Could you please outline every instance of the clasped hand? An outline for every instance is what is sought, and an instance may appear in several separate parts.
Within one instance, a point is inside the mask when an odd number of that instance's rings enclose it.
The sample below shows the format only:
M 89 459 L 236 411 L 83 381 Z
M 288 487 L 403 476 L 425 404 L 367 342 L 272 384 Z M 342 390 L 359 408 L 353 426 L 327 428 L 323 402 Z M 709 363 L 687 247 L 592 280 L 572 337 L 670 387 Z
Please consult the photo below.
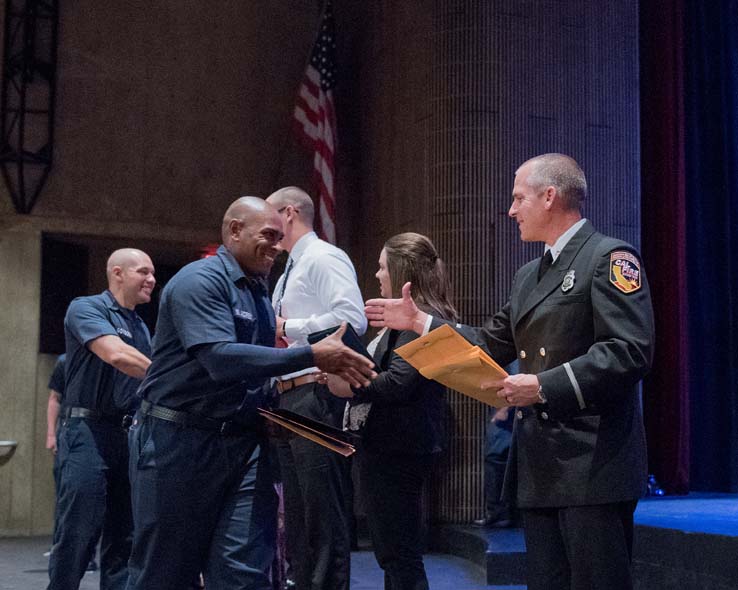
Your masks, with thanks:
M 337 375 L 346 381 L 352 387 L 366 387 L 376 375 L 372 368 L 374 363 L 362 355 L 352 350 L 342 342 L 342 337 L 346 330 L 346 322 L 343 322 L 337 331 L 312 346 L 314 361 L 317 367 L 323 372 Z

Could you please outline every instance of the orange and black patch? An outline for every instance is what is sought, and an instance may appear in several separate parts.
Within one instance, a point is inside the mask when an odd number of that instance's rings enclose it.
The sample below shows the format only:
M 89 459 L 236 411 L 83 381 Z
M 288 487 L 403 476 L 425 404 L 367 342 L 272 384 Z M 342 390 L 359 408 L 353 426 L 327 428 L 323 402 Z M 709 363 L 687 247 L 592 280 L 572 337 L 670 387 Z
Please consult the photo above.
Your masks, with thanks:
M 621 291 L 625 293 L 632 293 L 640 289 L 642 285 L 641 280 L 640 260 L 630 252 L 626 251 L 616 251 L 611 253 L 610 260 L 610 282 Z

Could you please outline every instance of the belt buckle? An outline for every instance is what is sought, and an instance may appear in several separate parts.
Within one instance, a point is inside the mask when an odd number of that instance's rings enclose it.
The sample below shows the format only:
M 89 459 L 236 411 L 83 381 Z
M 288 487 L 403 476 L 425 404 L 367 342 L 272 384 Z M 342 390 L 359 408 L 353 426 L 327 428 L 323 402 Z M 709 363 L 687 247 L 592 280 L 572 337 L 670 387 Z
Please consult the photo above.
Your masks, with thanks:
M 296 386 L 295 382 L 295 378 L 290 378 L 290 379 L 278 381 L 278 389 L 280 393 L 284 393 L 292 389 Z

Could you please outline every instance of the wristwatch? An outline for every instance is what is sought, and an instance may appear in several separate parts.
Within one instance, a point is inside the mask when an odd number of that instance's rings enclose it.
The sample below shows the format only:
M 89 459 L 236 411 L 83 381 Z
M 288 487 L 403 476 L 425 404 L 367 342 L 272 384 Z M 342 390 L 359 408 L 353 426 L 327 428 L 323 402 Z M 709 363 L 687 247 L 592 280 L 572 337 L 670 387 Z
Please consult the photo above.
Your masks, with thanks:
M 537 393 L 539 401 L 539 403 L 543 404 L 547 404 L 547 399 L 543 391 L 543 388 L 540 384 Z

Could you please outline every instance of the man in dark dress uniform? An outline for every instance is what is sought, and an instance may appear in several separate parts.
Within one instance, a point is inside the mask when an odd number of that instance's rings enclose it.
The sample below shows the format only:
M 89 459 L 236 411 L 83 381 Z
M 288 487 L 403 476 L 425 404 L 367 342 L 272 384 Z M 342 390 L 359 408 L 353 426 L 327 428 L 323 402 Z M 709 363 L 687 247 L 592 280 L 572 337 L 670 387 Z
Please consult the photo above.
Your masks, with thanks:
M 505 480 L 506 497 L 514 498 L 522 513 L 528 557 L 528 589 L 533 590 L 631 589 L 630 567 L 634 509 L 646 486 L 646 449 L 638 383 L 651 367 L 654 331 L 650 294 L 639 255 L 631 245 L 598 233 L 579 211 L 586 194 L 586 177 L 573 159 L 560 154 L 548 154 L 526 161 L 516 172 L 510 216 L 518 223 L 522 241 L 545 241 L 546 255 L 523 266 L 516 274 L 508 302 L 483 328 L 456 327 L 468 339 L 485 347 L 502 366 L 518 358 L 521 373 L 487 385 L 501 388 L 498 394 L 516 408 L 511 453 Z M 372 324 L 411 329 L 422 333 L 442 323 L 418 310 L 405 288 L 402 299 L 367 301 L 367 314 Z

